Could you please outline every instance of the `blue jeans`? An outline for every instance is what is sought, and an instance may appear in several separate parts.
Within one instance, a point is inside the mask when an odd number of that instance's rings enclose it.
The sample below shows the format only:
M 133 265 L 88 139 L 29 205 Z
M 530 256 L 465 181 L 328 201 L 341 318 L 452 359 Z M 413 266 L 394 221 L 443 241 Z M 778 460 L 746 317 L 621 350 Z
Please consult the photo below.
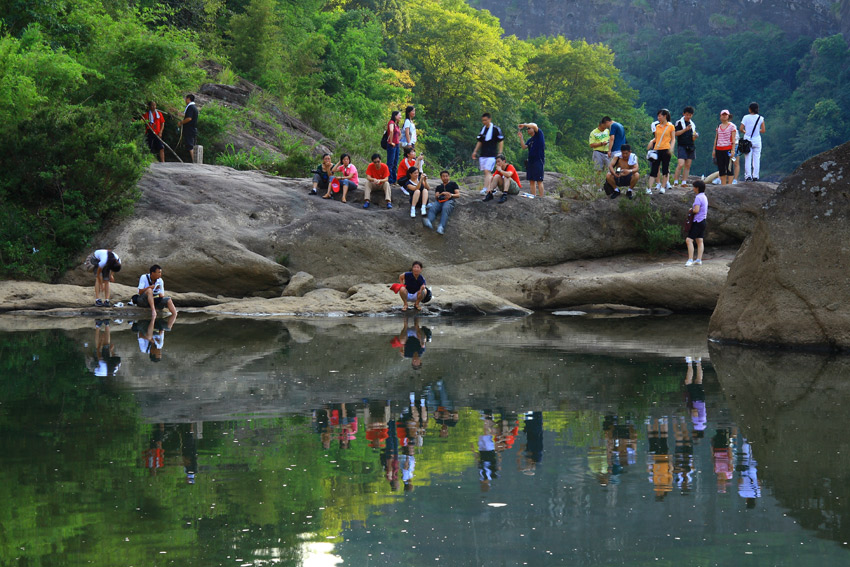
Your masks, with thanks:
M 445 229 L 448 220 L 455 206 L 455 199 L 451 199 L 442 203 L 438 202 L 434 202 L 428 205 L 427 214 L 427 219 L 433 224 L 437 214 L 441 214 L 439 227 Z
M 387 163 L 389 170 L 389 177 L 388 181 L 391 185 L 397 183 L 397 171 L 399 160 L 399 145 L 394 146 L 388 145 L 387 148 Z

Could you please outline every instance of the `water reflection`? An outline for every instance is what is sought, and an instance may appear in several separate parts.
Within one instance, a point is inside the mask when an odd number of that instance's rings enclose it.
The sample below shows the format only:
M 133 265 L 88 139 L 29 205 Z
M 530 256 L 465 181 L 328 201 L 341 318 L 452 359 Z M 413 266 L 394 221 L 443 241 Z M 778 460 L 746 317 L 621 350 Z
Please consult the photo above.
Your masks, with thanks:
M 111 340 L 111 320 L 107 319 L 97 319 L 95 322 L 94 339 L 92 343 L 93 347 L 93 354 L 89 360 L 88 368 L 96 377 L 108 377 L 115 376 L 121 365 L 121 358 L 115 354 L 114 346 Z
M 504 565 L 683 563 L 704 556 L 719 564 L 739 564 L 753 553 L 759 563 L 784 565 L 847 561 L 850 448 L 843 439 L 844 411 L 850 391 L 841 378 L 850 367 L 840 360 L 754 356 L 750 351 L 700 350 L 676 338 L 681 329 L 695 327 L 694 319 L 651 333 L 653 322 L 624 322 L 627 332 L 642 327 L 642 338 L 615 350 L 624 332 L 621 325 L 589 320 L 586 327 L 553 319 L 430 323 L 433 343 L 417 321 L 293 322 L 197 321 L 187 318 L 169 332 L 167 357 L 152 365 L 149 352 L 136 346 L 150 326 L 100 328 L 92 346 L 90 329 L 0 334 L 4 380 L 0 384 L 0 496 L 3 502 L 0 554 L 9 564 L 149 564 L 156 555 L 162 565 L 299 564 L 324 560 L 351 564 L 444 563 L 476 566 L 484 555 Z M 416 370 L 386 342 L 412 332 L 427 350 L 427 363 Z M 105 345 L 111 356 L 122 352 L 122 365 L 112 381 L 99 380 L 87 367 Z M 594 332 L 606 349 L 587 349 L 568 339 L 573 330 L 586 339 Z

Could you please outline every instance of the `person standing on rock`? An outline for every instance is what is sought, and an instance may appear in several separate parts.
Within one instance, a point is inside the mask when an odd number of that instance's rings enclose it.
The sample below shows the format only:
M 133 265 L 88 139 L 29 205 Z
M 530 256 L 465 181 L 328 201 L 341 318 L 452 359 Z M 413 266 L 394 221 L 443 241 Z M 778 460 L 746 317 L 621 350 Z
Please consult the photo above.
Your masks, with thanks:
M 98 249 L 89 256 L 84 264 L 87 269 L 95 274 L 95 306 L 101 306 L 110 307 L 110 282 L 114 282 L 114 273 L 121 271 L 121 259 L 110 249 Z
M 397 293 L 402 297 L 403 306 L 402 311 L 407 311 L 409 301 L 414 301 L 414 309 L 419 310 L 420 304 L 424 299 L 426 294 L 426 282 L 424 278 L 421 274 L 423 269 L 423 263 L 417 260 L 413 262 L 410 271 L 403 273 L 399 276 L 399 282 L 402 286 Z
M 433 223 L 437 215 L 440 215 L 440 221 L 436 231 L 440 235 L 444 234 L 446 225 L 449 218 L 452 213 L 457 201 L 460 197 L 460 192 L 458 184 L 450 179 L 450 174 L 446 169 L 440 172 L 441 184 L 437 186 L 434 190 L 436 202 L 429 206 L 427 212 L 427 216 L 423 221 L 424 226 L 433 230 Z
M 706 220 L 708 208 L 708 202 L 705 192 L 706 186 L 702 180 L 696 180 L 693 185 L 693 190 L 696 195 L 692 206 L 689 212 L 693 214 L 694 218 L 686 240 L 689 258 L 686 263 L 686 267 L 702 264 L 702 257 L 704 249 L 704 236 L 706 228 Z M 696 260 L 694 257 L 694 240 L 697 244 L 697 253 Z
M 610 133 L 608 153 L 609 159 L 613 157 L 619 157 L 623 145 L 626 144 L 625 128 L 619 123 L 606 116 L 602 118 L 601 123 L 607 123 Z
M 720 124 L 717 128 L 712 153 L 712 157 L 717 165 L 720 182 L 722 184 L 731 184 L 733 179 L 733 163 L 732 159 L 737 141 L 737 131 L 734 125 L 729 122 L 731 116 L 729 110 L 723 109 L 720 114 Z
M 531 194 L 537 196 L 544 197 L 544 187 L 543 183 L 544 177 L 545 153 L 545 141 L 543 133 L 539 128 L 536 123 L 525 123 L 519 125 L 519 135 L 521 147 L 528 150 L 528 158 L 526 170 L 526 177 L 530 184 Z M 531 136 L 527 143 L 523 140 L 522 128 L 527 129 L 529 135 Z
M 184 100 L 187 106 L 184 111 L 184 118 L 176 124 L 183 128 L 182 135 L 186 145 L 187 150 L 189 151 L 192 163 L 195 163 L 195 155 L 194 148 L 196 144 L 197 137 L 198 109 L 195 103 L 195 96 L 192 94 L 187 94 Z
M 147 143 L 151 153 L 158 156 L 160 162 L 165 162 L 165 147 L 161 138 L 164 125 L 164 116 L 157 110 L 155 101 L 148 101 L 148 110 L 144 116 Z
M 400 142 L 400 134 L 399 119 L 400 111 L 393 110 L 387 125 L 387 164 L 389 171 L 389 184 L 397 184 L 397 173 L 399 160 Z
M 150 267 L 149 273 L 143 274 L 140 278 L 138 286 L 138 295 L 133 297 L 134 304 L 140 307 L 150 307 L 151 313 L 151 317 L 154 321 L 157 316 L 157 312 L 166 306 L 172 315 L 176 315 L 177 311 L 170 297 L 165 296 L 164 287 L 164 281 L 162 278 L 162 269 L 159 265 L 155 264 Z
M 760 172 L 760 157 L 762 145 L 761 134 L 765 133 L 765 124 L 764 119 L 759 113 L 759 104 L 754 102 L 749 105 L 749 114 L 743 117 L 740 126 L 740 130 L 743 135 L 743 139 L 749 141 L 749 152 L 744 152 L 745 181 L 758 181 Z
M 610 117 L 605 116 L 594 130 L 592 130 L 589 136 L 589 146 L 591 150 L 591 156 L 594 166 L 595 174 L 594 179 L 596 180 L 594 185 L 598 187 L 601 177 L 607 169 L 609 162 L 609 148 L 611 144 L 609 125 L 612 123 Z
M 669 165 L 671 158 L 672 145 L 675 139 L 675 127 L 670 123 L 671 115 L 667 109 L 660 109 L 657 114 L 658 121 L 653 131 L 654 137 L 647 146 L 650 155 L 655 154 L 655 158 L 650 158 L 651 166 L 646 193 L 651 195 L 653 183 L 657 181 L 655 187 L 662 195 L 669 187 Z M 659 171 L 662 176 L 659 178 Z
M 485 112 L 481 118 L 483 126 L 477 138 L 477 143 L 472 153 L 472 160 L 478 159 L 479 170 L 484 172 L 484 182 L 481 193 L 486 193 L 490 187 L 491 176 L 496 162 L 496 156 L 503 152 L 504 140 L 504 136 L 499 127 L 493 124 L 490 113 Z M 479 158 L 479 149 L 481 153 Z
M 695 112 L 693 106 L 686 106 L 683 111 L 683 115 L 675 124 L 675 133 L 677 140 L 677 165 L 674 174 L 673 186 L 679 185 L 681 178 L 681 184 L 684 188 L 687 184 L 692 163 L 695 158 L 695 142 L 699 135 L 696 130 L 696 126 L 692 119 Z
M 390 172 L 388 166 L 382 163 L 380 154 L 376 153 L 371 156 L 371 164 L 367 166 L 366 173 L 367 182 L 364 189 L 365 197 L 364 208 L 368 208 L 370 203 L 371 191 L 376 190 L 383 190 L 386 202 L 391 204 L 391 191 L 389 182 Z
M 417 134 L 416 127 L 413 121 L 416 113 L 415 107 L 411 105 L 406 107 L 405 112 L 405 120 L 401 130 L 400 141 L 402 147 L 415 147 L 417 140 Z

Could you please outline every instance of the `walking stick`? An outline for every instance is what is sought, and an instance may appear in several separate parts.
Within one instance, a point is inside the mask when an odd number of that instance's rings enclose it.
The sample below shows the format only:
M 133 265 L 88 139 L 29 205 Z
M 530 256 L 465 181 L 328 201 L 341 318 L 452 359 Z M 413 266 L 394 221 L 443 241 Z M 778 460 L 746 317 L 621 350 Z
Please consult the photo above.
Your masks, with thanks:
M 147 127 L 162 144 L 177 158 L 180 163 L 184 163 L 175 151 L 166 143 L 164 141 L 160 136 L 156 134 L 147 122 L 147 119 L 144 118 L 144 115 L 142 115 Z M 182 136 L 182 128 L 181 130 L 181 138 Z

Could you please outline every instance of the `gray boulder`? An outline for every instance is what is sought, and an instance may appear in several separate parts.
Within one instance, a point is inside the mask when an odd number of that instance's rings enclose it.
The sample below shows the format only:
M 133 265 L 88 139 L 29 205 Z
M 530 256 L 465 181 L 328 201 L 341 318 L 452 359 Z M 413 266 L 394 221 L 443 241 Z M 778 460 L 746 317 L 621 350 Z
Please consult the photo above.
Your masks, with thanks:
M 316 290 L 316 281 L 313 276 L 305 272 L 299 272 L 292 276 L 289 283 L 282 293 L 282 297 L 300 297 L 311 291 Z
M 850 304 L 847 299 L 850 288 L 850 247 L 843 241 L 850 214 L 850 142 L 821 154 L 807 161 L 781 183 L 777 192 L 761 210 L 752 235 L 745 242 L 734 260 L 711 321 L 710 337 L 716 340 L 763 345 L 794 345 L 813 348 L 850 349 Z

